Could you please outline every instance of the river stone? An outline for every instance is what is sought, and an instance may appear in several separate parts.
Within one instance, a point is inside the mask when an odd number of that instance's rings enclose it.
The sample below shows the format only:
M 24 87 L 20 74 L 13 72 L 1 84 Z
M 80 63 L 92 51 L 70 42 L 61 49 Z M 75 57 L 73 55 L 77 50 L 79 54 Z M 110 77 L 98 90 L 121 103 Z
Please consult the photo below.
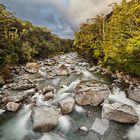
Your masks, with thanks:
M 5 95 L 2 100 L 3 103 L 14 102 L 19 102 L 23 100 L 31 95 L 33 95 L 36 91 L 36 89 L 28 89 L 30 90 L 26 90 L 22 92 L 20 92 L 16 94 L 17 93 L 13 94 L 7 93 L 9 95 Z
M 31 74 L 34 74 L 38 72 L 39 68 L 38 64 L 36 63 L 27 63 L 25 67 L 25 71 Z
M 104 104 L 102 108 L 102 118 L 105 119 L 111 120 L 122 123 L 130 123 L 135 124 L 138 120 L 138 116 L 137 114 L 131 106 L 120 103 L 115 103 L 111 104 Z
M 52 91 L 48 92 L 44 97 L 44 100 L 47 101 L 55 97 L 54 96 L 54 95 Z
M 24 99 L 24 95 L 20 94 L 16 94 L 18 95 L 10 95 L 3 98 L 2 102 L 6 103 L 11 102 L 19 102 Z
M 19 109 L 20 105 L 18 103 L 12 102 L 8 102 L 6 105 L 6 109 L 9 111 L 15 112 Z
M 137 102 L 140 102 L 140 87 L 136 87 L 133 89 L 129 89 L 128 92 L 128 98 L 129 98 Z
M 69 98 L 63 100 L 59 102 L 59 105 L 61 109 L 62 113 L 63 115 L 64 113 L 64 115 L 69 113 L 72 112 L 73 108 L 74 110 L 75 101 L 73 97 L 69 97 Z
M 81 126 L 79 129 L 81 132 L 88 133 L 88 128 L 85 126 Z
M 16 90 L 25 90 L 30 89 L 35 87 L 35 86 L 34 82 L 24 79 L 25 80 L 22 80 L 16 83 L 12 83 L 10 86 L 11 89 Z
M 54 87 L 47 85 L 49 86 L 45 86 L 42 90 L 43 95 L 48 93 L 49 92 L 54 92 Z
M 75 99 L 77 104 L 80 105 L 88 105 L 97 106 L 104 101 L 104 97 L 105 99 L 109 94 L 109 92 L 107 86 L 101 83 L 99 83 L 93 80 L 89 80 L 91 81 L 85 81 L 79 82 L 81 83 L 77 85 L 75 92 Z
M 70 73 L 70 72 L 67 66 L 63 64 L 59 67 L 58 73 L 57 71 L 57 75 L 69 75 Z
M 60 115 L 58 110 L 57 110 L 52 107 L 48 107 L 36 106 L 32 108 L 32 112 L 31 115 L 33 123 L 33 128 L 35 131 L 43 133 L 44 132 L 48 132 L 52 130 L 57 126 L 59 119 Z
M 0 75 L 0 86 L 5 84 L 5 82 L 4 77 Z

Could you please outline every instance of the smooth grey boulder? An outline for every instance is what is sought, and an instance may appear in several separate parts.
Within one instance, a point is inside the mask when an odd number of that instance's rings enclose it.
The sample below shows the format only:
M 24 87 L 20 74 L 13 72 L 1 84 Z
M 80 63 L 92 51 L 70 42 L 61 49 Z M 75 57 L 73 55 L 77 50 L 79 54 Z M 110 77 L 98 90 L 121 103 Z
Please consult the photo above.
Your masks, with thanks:
M 125 104 L 119 103 L 115 103 L 111 104 L 105 103 L 102 108 L 102 118 L 105 119 L 111 120 L 122 123 L 128 123 L 135 124 L 138 120 L 138 116 L 134 109 L 130 106 Z
M 32 117 L 33 125 L 33 130 L 35 130 L 35 131 L 43 133 L 44 132 L 48 132 L 54 129 L 57 125 L 59 120 L 60 114 L 58 110 L 52 107 L 38 106 L 36 106 L 32 108 L 31 119 Z
M 69 97 L 69 98 L 63 100 L 59 102 L 59 105 L 61 109 L 63 115 L 64 114 L 65 115 L 66 114 L 70 114 L 68 113 L 72 112 L 73 108 L 74 110 L 75 101 L 73 97 Z
M 93 80 L 89 80 L 91 81 L 85 81 L 79 82 L 81 83 L 77 85 L 75 92 L 75 100 L 78 105 L 88 105 L 97 106 L 104 101 L 105 98 L 109 95 L 109 91 L 106 85 L 95 81 Z

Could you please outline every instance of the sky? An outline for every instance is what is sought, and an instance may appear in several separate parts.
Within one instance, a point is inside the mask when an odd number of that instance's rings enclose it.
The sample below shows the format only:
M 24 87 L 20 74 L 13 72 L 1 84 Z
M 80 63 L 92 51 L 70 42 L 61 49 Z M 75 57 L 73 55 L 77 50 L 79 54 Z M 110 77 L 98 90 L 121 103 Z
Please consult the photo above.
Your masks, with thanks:
M 74 33 L 78 28 L 81 22 L 82 23 L 87 21 L 85 20 L 95 17 L 96 15 L 105 14 L 109 13 L 111 11 L 111 7 L 107 6 L 110 4 L 114 2 L 118 2 L 121 0 L 0 0 L 0 3 L 4 4 L 8 7 L 8 11 L 9 10 L 16 13 L 16 16 L 24 20 L 27 20 L 38 26 L 46 26 L 54 33 L 62 37 L 67 38 L 72 38 L 74 34 Z

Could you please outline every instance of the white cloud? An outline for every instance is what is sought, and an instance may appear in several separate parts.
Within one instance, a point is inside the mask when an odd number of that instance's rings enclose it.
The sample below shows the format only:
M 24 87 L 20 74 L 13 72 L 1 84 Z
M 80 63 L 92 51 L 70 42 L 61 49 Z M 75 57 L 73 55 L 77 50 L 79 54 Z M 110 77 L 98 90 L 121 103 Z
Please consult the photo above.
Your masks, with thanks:
M 15 11 L 17 14 L 17 16 L 22 18 L 33 22 L 34 24 L 46 26 L 46 25 L 58 34 L 65 35 L 69 32 L 69 35 L 73 33 L 72 27 L 73 28 L 77 28 L 80 23 L 85 21 L 90 18 L 94 17 L 98 14 L 103 14 L 107 13 L 111 10 L 108 6 L 108 5 L 114 2 L 118 2 L 121 0 L 10 0 L 12 1 L 6 0 L 0 0 L 5 4 L 9 6 L 7 7 L 11 7 L 12 11 Z

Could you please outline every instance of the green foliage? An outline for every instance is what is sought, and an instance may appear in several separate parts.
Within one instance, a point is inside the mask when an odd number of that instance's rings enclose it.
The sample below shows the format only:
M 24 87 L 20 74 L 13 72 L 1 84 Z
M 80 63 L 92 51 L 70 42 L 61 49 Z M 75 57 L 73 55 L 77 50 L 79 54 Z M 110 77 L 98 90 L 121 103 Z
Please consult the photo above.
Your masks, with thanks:
M 73 41 L 69 39 L 63 39 L 53 34 L 46 28 L 33 26 L 31 22 L 26 21 L 22 21 L 22 20 L 15 17 L 14 16 L 14 15 L 7 11 L 5 6 L 1 4 L 0 5 L 0 75 L 5 72 L 3 70 L 7 69 L 8 72 L 10 70 L 8 69 L 12 66 L 25 63 L 29 61 L 33 61 L 34 59 L 41 58 L 46 58 L 57 54 L 61 52 L 68 52 L 72 50 Z
M 75 45 L 81 55 L 82 55 L 84 54 L 87 59 L 87 56 L 91 58 L 93 62 L 96 59 L 99 64 L 101 61 L 104 66 L 111 66 L 111 69 L 114 71 L 118 70 L 127 72 L 127 73 L 136 75 L 140 76 L 140 1 L 138 0 L 132 0 L 128 2 L 125 1 L 127 0 L 123 0 L 121 5 L 114 4 L 112 8 L 112 12 L 104 17 L 102 16 L 98 16 L 93 20 L 89 20 L 91 21 L 84 24 L 83 24 L 78 32 L 76 32 L 75 39 Z

